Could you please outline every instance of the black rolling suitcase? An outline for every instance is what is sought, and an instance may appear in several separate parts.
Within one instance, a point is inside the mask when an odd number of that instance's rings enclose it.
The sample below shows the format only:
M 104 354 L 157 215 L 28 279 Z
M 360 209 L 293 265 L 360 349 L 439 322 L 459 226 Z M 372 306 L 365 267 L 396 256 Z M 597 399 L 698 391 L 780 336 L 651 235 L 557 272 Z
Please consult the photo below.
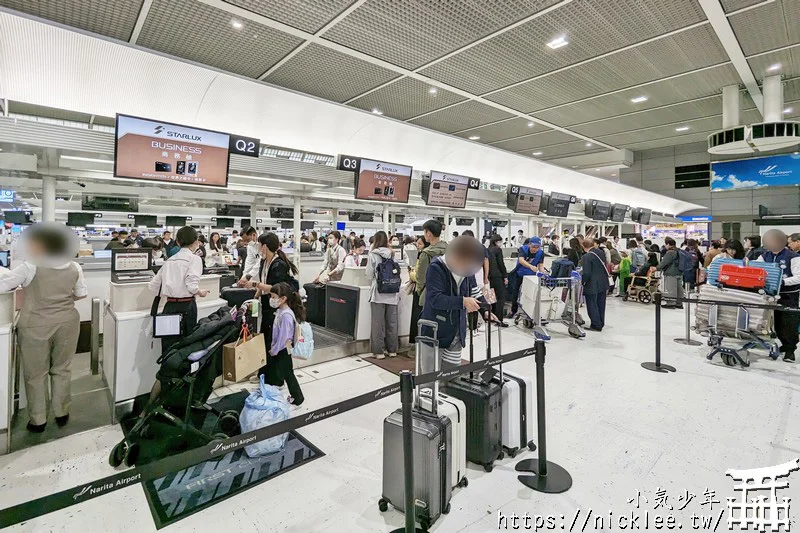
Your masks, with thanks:
M 476 374 L 471 373 L 449 381 L 445 387 L 446 393 L 464 402 L 466 409 L 467 437 L 466 450 L 467 460 L 476 464 L 482 465 L 487 472 L 492 472 L 494 460 L 501 460 L 504 456 L 502 445 L 502 388 L 498 382 L 493 381 L 486 383 Z M 491 357 L 491 321 L 486 321 L 487 359 Z M 470 362 L 474 362 L 474 348 L 472 331 L 470 331 Z
M 220 297 L 226 301 L 230 307 L 239 307 L 246 301 L 254 298 L 255 296 L 256 290 L 251 288 L 243 288 L 232 286 L 223 288 L 220 292 Z
M 325 327 L 326 291 L 326 285 L 315 283 L 308 283 L 303 286 L 306 292 L 307 299 L 306 304 L 306 320 L 310 323 Z
M 452 490 L 452 420 L 447 416 L 439 416 L 437 402 L 431 402 L 431 412 L 421 407 L 419 385 L 415 389 L 412 419 L 414 466 L 414 495 L 417 520 L 424 532 L 443 514 L 449 513 Z M 382 497 L 379 501 L 379 508 L 383 513 L 390 505 L 405 513 L 404 458 L 403 449 L 402 410 L 398 409 L 389 415 L 384 422 L 383 477 Z M 418 335 L 416 339 L 417 354 L 421 354 L 423 345 L 434 350 L 434 372 L 440 369 L 435 322 L 420 320 L 418 324 L 432 327 L 434 332 L 432 337 Z M 438 382 L 433 382 L 433 395 L 438 396 Z

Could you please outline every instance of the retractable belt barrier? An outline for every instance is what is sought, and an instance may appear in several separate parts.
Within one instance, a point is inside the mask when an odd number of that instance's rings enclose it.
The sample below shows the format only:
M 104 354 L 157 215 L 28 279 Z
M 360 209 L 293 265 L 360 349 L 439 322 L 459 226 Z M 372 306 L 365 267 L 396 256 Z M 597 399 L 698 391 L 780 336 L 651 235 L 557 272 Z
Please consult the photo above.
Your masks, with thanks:
M 272 425 L 224 440 L 214 442 L 144 465 L 131 468 L 122 472 L 0 510 L 0 529 L 56 511 L 63 509 L 135 484 L 160 478 L 171 472 L 181 470 L 213 458 L 284 433 L 330 418 L 400 392 L 400 383 L 377 389 Z M 493 358 L 446 370 L 415 376 L 415 384 L 424 384 L 439 380 L 450 380 L 459 375 L 530 356 L 535 354 L 535 348 L 528 348 Z
M 720 301 L 697 299 L 683 297 L 681 298 L 662 295 L 661 300 L 666 301 L 680 303 L 702 304 L 735 307 L 762 309 L 789 312 L 800 312 L 800 308 L 795 308 L 778 305 L 758 304 Z

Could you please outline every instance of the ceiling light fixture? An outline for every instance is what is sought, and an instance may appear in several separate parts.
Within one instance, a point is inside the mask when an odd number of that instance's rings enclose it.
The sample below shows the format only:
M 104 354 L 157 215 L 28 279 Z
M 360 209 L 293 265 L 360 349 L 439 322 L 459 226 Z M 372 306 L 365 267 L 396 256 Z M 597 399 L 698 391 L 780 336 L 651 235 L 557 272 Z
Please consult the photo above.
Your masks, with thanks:
M 777 70 L 781 68 L 781 64 L 777 63 L 770 66 L 767 70 L 771 72 L 777 71 Z
M 474 135 L 469 137 L 469 140 L 475 141 L 480 139 L 480 136 Z
M 599 171 L 600 169 L 599 168 L 595 168 L 595 171 Z
M 548 43 L 546 45 L 552 49 L 557 49 L 567 45 L 568 43 L 565 36 L 561 36 Z
M 243 24 L 241 21 L 234 19 L 231 20 L 231 25 L 233 28 L 238 30 L 243 28 Z
M 436 95 L 438 91 L 436 87 L 430 87 L 428 92 L 432 95 Z
M 543 152 L 539 151 L 537 152 L 533 152 L 533 154 L 531 155 L 538 156 L 543 155 Z
M 648 100 L 648 97 L 644 96 L 640 96 L 638 97 L 632 98 L 631 101 L 633 103 L 639 103 L 644 102 Z
M 793 109 L 794 108 L 789 107 L 785 109 L 784 109 L 783 113 L 786 114 L 792 113 Z
M 376 108 L 373 108 L 371 112 L 374 114 L 379 115 L 383 115 L 383 113 L 380 109 Z
M 683 126 L 675 128 L 675 131 L 680 132 L 687 131 L 691 128 L 688 126 Z
M 614 174 L 611 174 L 612 177 L 616 177 L 618 175 Z
M 592 143 L 588 142 L 584 145 L 588 148 L 588 147 L 592 147 L 593 145 Z
M 533 122 L 528 122 L 527 126 L 530 128 L 534 127 L 535 123 Z

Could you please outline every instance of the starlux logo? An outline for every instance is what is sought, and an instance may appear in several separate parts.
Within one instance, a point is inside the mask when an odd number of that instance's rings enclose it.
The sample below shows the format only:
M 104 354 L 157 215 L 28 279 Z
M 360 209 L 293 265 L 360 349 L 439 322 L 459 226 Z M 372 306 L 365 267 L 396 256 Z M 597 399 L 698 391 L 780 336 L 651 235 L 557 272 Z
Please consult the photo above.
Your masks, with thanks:
M 164 127 L 160 125 L 159 125 L 155 128 L 154 129 L 154 133 L 158 135 L 159 134 L 160 134 L 164 131 Z

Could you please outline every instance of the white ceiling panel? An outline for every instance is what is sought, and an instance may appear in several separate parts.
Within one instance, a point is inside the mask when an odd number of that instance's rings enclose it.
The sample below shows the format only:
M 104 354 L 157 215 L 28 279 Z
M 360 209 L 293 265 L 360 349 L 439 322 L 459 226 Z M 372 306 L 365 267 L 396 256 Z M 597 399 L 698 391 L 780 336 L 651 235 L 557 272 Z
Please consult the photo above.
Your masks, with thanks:
M 538 124 L 522 118 L 513 118 L 504 120 L 487 125 L 462 131 L 456 134 L 460 137 L 464 138 L 468 138 L 476 135 L 480 137 L 481 142 L 489 143 L 502 140 L 534 133 L 540 133 L 549 129 Z
M 401 120 L 406 120 L 466 100 L 466 98 L 442 89 L 438 89 L 413 78 L 404 77 L 349 103 L 354 107 L 369 111 L 376 109 L 387 116 Z M 432 94 L 431 89 L 436 89 Z
M 800 2 L 796 0 L 777 0 L 770 3 L 765 3 L 756 8 L 731 16 L 728 19 L 739 43 L 746 56 L 775 49 L 800 42 Z
M 350 5 L 354 0 L 224 0 L 226 3 L 243 8 L 252 12 L 302 30 L 313 33 L 317 31 Z

